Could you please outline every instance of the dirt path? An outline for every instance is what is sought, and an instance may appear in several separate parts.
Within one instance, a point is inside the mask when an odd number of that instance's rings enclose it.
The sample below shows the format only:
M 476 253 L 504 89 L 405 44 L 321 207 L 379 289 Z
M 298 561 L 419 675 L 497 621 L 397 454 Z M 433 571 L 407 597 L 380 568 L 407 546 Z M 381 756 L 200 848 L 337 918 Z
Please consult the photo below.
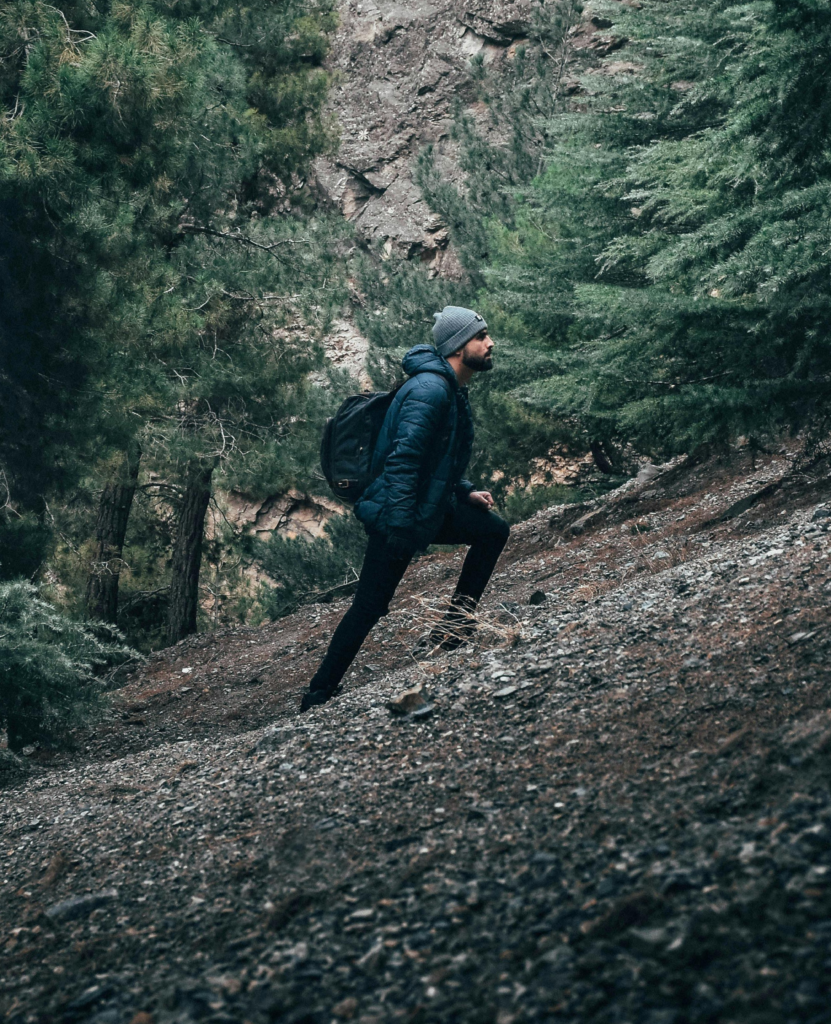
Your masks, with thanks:
M 300 718 L 296 701 L 345 605 L 313 607 L 262 630 L 241 629 L 195 638 L 157 656 L 118 694 L 116 716 L 74 758 L 36 766 L 26 781 L 0 796 L 0 1012 L 6 1021 L 119 1022 L 464 1022 L 585 1021 L 657 1024 L 827 1022 L 831 971 L 831 697 L 829 693 L 831 508 L 827 465 L 786 480 L 784 458 L 761 466 L 680 466 L 606 507 L 545 512 L 516 530 L 487 598 L 483 644 L 418 664 L 408 653 L 424 621 L 419 599 L 451 591 L 461 555 L 443 553 L 420 560 L 389 617 L 376 629 L 337 700 Z M 434 708 L 423 717 L 393 717 L 385 702 L 419 682 Z

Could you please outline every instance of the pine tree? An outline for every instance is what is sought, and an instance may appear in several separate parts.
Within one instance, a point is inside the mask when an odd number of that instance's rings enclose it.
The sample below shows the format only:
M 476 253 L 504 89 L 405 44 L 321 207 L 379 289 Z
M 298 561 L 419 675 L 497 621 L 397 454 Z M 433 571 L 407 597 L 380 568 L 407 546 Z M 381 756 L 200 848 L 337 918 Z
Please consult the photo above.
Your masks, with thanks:
M 182 481 L 182 509 L 202 508 L 189 492 L 215 465 L 232 478 L 258 471 L 272 477 L 296 473 L 296 438 L 314 405 L 304 377 L 320 357 L 306 332 L 292 329 L 299 318 L 324 322 L 328 311 L 307 297 L 332 269 L 331 232 L 297 213 L 304 202 L 298 174 L 334 137 L 322 113 L 327 78 L 319 66 L 333 22 L 330 4 L 256 2 L 243 10 L 226 3 L 55 6 L 19 0 L 0 11 L 0 95 L 9 114 L 0 127 L 0 271 L 16 302 L 3 336 L 0 369 L 8 378 L 13 401 L 0 425 L 0 463 L 6 470 L 13 502 L 36 509 L 46 495 L 70 486 L 94 451 L 105 465 L 140 444 L 147 464 Z M 177 537 L 174 591 L 196 601 L 190 582 L 205 516 L 187 514 L 181 520 L 199 535 Z M 103 486 L 97 561 L 120 545 L 107 526 L 125 496 L 118 486 Z M 195 604 L 170 631 L 175 639 L 195 622 Z M 104 610 L 89 582 L 91 608 Z M 112 616 L 112 586 L 105 613 Z
M 584 78 L 588 113 L 563 116 L 551 125 L 552 153 L 545 174 L 525 194 L 514 225 L 493 230 L 494 271 L 488 278 L 488 299 L 513 316 L 513 335 L 559 352 L 559 372 L 525 390 L 526 399 L 578 424 L 591 437 L 632 440 L 643 450 L 663 454 L 750 433 L 771 434 L 823 421 L 827 412 L 831 352 L 825 339 L 828 312 L 829 124 L 831 88 L 823 71 L 831 53 L 831 4 L 823 0 L 667 4 L 649 0 L 638 10 L 608 9 L 630 41 L 624 74 L 611 63 Z
M 118 585 L 121 569 L 123 548 L 130 514 L 138 482 L 140 463 L 140 451 L 134 443 L 123 458 L 119 459 L 111 477 L 105 484 L 99 500 L 93 566 L 88 578 L 86 598 L 86 610 L 89 617 L 111 623 L 117 623 L 118 595 Z
M 121 662 L 134 654 L 122 642 L 123 638 L 112 628 L 100 626 L 95 630 L 67 618 L 41 598 L 36 587 L 23 581 L 0 583 L 0 726 L 7 731 L 9 748 L 16 751 L 33 742 L 61 742 L 72 727 L 85 722 L 101 708 L 102 687 L 95 673 L 109 664 Z

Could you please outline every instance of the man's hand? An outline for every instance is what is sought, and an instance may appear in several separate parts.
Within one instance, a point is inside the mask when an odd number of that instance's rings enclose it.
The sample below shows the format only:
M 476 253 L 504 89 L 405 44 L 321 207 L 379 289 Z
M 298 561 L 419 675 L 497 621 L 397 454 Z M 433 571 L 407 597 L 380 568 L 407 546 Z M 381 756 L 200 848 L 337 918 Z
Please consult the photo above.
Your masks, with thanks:
M 490 492 L 486 491 L 470 491 L 467 501 L 475 506 L 490 510 L 494 504 L 494 500 Z

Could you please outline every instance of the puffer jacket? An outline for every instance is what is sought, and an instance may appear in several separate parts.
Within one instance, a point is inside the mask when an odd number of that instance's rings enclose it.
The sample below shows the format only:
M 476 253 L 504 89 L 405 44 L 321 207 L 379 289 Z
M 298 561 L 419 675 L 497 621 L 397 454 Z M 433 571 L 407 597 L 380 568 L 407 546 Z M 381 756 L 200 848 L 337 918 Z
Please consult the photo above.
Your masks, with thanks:
M 408 539 L 415 548 L 427 547 L 446 514 L 457 499 L 465 499 L 474 486 L 462 477 L 472 453 L 473 423 L 466 388 L 460 387 L 451 365 L 430 345 L 417 345 L 408 352 L 401 363 L 410 379 L 400 388 L 388 411 L 376 443 L 372 466 L 373 480 L 354 507 L 355 514 L 369 531 Z

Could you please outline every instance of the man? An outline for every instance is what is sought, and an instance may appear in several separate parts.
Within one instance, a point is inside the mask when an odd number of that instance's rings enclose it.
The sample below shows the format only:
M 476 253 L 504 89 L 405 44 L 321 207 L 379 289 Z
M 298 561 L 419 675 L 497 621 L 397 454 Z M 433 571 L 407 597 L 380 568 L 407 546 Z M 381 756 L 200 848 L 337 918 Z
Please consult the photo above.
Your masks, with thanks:
M 402 360 L 409 379 L 398 391 L 387 413 L 373 453 L 372 481 L 353 509 L 370 536 L 354 600 L 335 631 L 328 650 L 301 703 L 301 712 L 329 700 L 374 624 L 387 613 L 390 601 L 414 553 L 432 543 L 470 545 L 451 604 L 441 625 L 430 638 L 449 651 L 463 644 L 475 630 L 473 613 L 509 535 L 509 525 L 491 510 L 494 501 L 489 491 L 477 491 L 463 476 L 472 450 L 473 426 L 466 386 L 475 373 L 491 370 L 493 344 L 484 318 L 470 309 L 448 306 L 434 316 L 433 345 L 415 345 Z

